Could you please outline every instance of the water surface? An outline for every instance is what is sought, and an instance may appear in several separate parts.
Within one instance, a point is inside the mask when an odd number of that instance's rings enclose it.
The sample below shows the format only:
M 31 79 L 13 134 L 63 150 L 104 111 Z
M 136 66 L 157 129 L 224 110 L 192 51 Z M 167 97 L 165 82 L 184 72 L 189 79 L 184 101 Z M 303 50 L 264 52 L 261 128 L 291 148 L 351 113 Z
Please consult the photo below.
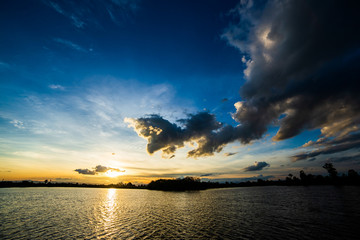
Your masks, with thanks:
M 272 187 L 261 187 L 217 189 L 189 192 L 168 192 L 133 189 L 52 188 L 10 188 L 0 189 L 0 239 L 187 239 L 358 239 L 360 212 L 359 200 L 360 196 L 360 187 L 313 186 L 309 187 L 284 187 L 270 186 Z

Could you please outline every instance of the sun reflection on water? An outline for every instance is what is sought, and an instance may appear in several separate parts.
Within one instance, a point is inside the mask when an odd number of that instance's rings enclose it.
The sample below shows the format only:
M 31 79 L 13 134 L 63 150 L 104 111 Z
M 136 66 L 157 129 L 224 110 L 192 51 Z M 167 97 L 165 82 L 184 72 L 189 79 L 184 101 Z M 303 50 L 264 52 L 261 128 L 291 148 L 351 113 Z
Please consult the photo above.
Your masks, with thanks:
M 103 230 L 109 233 L 110 228 L 111 229 L 115 227 L 113 226 L 116 221 L 116 216 L 117 200 L 116 202 L 117 194 L 117 190 L 115 189 L 107 189 L 106 199 L 105 197 L 104 199 L 101 208 L 101 218 L 100 220 L 103 224 Z

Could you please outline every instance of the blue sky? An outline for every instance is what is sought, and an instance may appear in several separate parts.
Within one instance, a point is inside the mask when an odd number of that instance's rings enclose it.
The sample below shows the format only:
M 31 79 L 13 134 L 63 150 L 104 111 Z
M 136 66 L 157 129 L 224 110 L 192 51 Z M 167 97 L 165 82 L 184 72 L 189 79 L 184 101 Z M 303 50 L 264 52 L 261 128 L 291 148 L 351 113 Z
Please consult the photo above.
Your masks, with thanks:
M 258 1 L 133 1 L 122 0 L 102 1 L 74 1 L 36 0 L 18 1 L 0 2 L 0 152 L 1 176 L 5 179 L 53 179 L 58 181 L 109 182 L 127 181 L 146 182 L 153 178 L 207 175 L 211 179 L 238 179 L 258 176 L 280 178 L 303 169 L 315 173 L 325 173 L 321 167 L 325 161 L 336 161 L 335 166 L 344 171 L 351 168 L 359 171 L 357 133 L 359 124 L 357 112 L 359 100 L 351 90 L 339 87 L 332 100 L 328 97 L 339 81 L 325 76 L 338 74 L 347 78 L 342 85 L 358 87 L 353 81 L 359 50 L 356 40 L 348 41 L 349 32 L 357 27 L 341 30 L 341 24 L 354 21 L 346 6 L 341 14 L 351 16 L 334 22 L 334 30 L 319 26 L 335 9 L 331 3 L 324 11 L 315 3 L 305 7 L 301 5 L 297 19 L 290 14 L 296 7 L 294 3 Z M 307 55 L 329 36 L 342 33 L 343 39 L 334 39 L 341 45 L 338 50 L 327 53 L 331 46 L 324 45 L 324 50 L 313 51 L 315 58 Z M 94 174 L 81 174 L 74 169 L 87 169 L 94 171 L 98 165 L 124 170 L 110 177 L 102 172 Z M 317 20 L 309 20 L 312 32 L 295 25 L 307 17 L 308 12 L 302 9 L 311 9 Z M 326 143 L 343 146 L 343 150 L 317 153 L 319 149 L 328 150 Z M 308 91 L 315 77 L 320 86 L 327 78 L 330 87 L 315 87 Z M 295 114 L 309 108 L 308 119 L 303 119 Z M 346 60 L 350 62 L 347 76 L 343 74 Z M 156 150 L 151 155 L 146 152 L 149 146 L 155 146 Z M 341 118 L 336 104 L 345 106 Z M 299 35 L 311 40 L 298 43 Z M 352 160 L 341 161 L 341 156 L 350 156 Z M 161 128 L 169 123 L 179 128 Z M 350 136 L 353 142 L 338 142 Z M 196 157 L 187 157 L 196 148 Z M 322 109 L 329 113 L 325 116 L 318 112 Z M 280 22 L 293 18 L 287 25 Z M 199 120 L 194 126 L 191 119 Z M 158 135 L 150 129 L 160 130 Z M 219 124 L 212 129 L 215 120 Z M 147 136 L 143 131 L 151 131 Z

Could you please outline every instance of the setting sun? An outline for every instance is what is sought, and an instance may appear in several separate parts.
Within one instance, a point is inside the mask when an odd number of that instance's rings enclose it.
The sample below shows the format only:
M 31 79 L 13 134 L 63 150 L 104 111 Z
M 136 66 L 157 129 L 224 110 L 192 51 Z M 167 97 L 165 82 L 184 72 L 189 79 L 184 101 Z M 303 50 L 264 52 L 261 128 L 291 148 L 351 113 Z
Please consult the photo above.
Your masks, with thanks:
M 107 170 L 109 171 L 105 172 L 105 176 L 106 175 L 109 177 L 113 177 L 111 178 L 115 177 L 119 177 L 117 176 L 123 175 L 124 172 L 115 171 L 111 170 Z

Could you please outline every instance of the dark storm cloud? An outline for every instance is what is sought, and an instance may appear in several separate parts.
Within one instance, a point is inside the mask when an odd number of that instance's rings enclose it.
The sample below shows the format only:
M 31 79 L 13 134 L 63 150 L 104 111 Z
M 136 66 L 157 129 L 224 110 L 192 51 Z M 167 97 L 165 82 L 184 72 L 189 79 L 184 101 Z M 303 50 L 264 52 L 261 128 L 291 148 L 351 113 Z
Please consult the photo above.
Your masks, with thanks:
M 243 171 L 259 171 L 266 167 L 267 167 L 271 166 L 267 163 L 265 162 L 255 162 L 255 164 L 247 167 L 243 169 L 245 170 Z
M 120 170 L 122 169 L 108 167 L 100 165 L 97 165 L 93 170 L 87 169 L 75 169 L 74 171 L 78 172 L 79 174 L 90 175 L 95 175 L 99 173 L 103 173 L 109 171 L 109 170 L 119 172 L 125 172 L 125 170 Z
M 240 4 L 238 8 L 240 22 L 232 26 L 222 36 L 242 52 L 247 66 L 245 73 L 247 80 L 241 90 L 241 95 L 244 99 L 234 116 L 238 122 L 247 124 L 252 134 L 249 140 L 260 138 L 266 130 L 268 125 L 273 124 L 282 114 L 286 115 L 278 123 L 281 127 L 273 140 L 282 140 L 293 137 L 305 129 L 322 128 L 324 135 L 332 136 L 354 130 L 360 121 L 360 100 L 358 90 L 360 86 L 358 78 L 360 72 L 359 63 L 359 49 L 360 32 L 354 29 L 359 29 L 358 4 L 354 1 L 269 1 L 260 15 L 258 6 L 248 4 Z M 249 26 L 244 33 L 244 26 Z
M 235 104 L 236 112 L 231 116 L 240 124 L 235 127 L 218 123 L 212 114 L 204 113 L 193 115 L 188 119 L 182 120 L 183 128 L 155 115 L 146 118 L 132 119 L 133 126 L 140 135 L 148 140 L 148 152 L 152 153 L 161 149 L 165 155 L 173 155 L 176 149 L 184 146 L 184 142 L 197 142 L 197 148 L 187 153 L 189 157 L 209 156 L 222 150 L 226 144 L 236 141 L 246 144 L 262 137 L 270 125 L 278 125 L 280 128 L 273 140 L 278 141 L 293 137 L 305 130 L 321 129 L 322 137 L 340 139 L 359 130 L 360 120 L 360 80 L 360 33 L 359 4 L 355 1 L 277 1 L 260 2 L 242 1 L 237 8 L 231 11 L 237 22 L 233 22 L 222 36 L 231 45 L 237 48 L 243 54 L 244 72 L 246 81 L 240 91 L 242 101 Z M 295 160 L 311 158 L 321 154 L 329 154 L 357 147 L 356 141 L 338 146 L 328 146 L 318 152 L 309 153 L 308 155 L 296 156 Z

